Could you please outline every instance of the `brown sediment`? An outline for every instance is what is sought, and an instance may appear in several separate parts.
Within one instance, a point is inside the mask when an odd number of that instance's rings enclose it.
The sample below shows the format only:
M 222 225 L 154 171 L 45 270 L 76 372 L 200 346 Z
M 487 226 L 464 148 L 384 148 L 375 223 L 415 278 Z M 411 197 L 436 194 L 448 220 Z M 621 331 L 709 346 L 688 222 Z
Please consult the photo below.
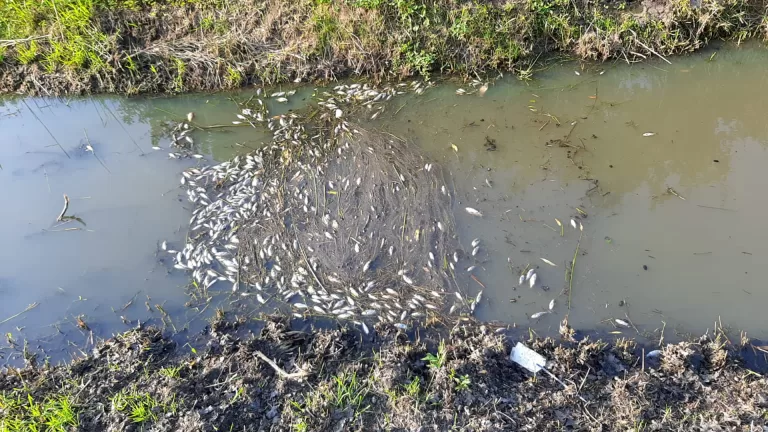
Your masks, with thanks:
M 583 60 L 602 61 L 614 59 L 630 62 L 694 51 L 717 39 L 743 41 L 750 38 L 767 39 L 768 27 L 764 2 L 759 0 L 544 1 L 536 0 L 481 1 L 369 0 L 327 1 L 313 0 L 223 1 L 215 0 L 150 1 L 65 0 L 59 3 L 60 12 L 49 2 L 5 2 L 0 8 L 0 92 L 46 95 L 103 92 L 127 94 L 231 89 L 253 84 L 273 84 L 295 81 L 333 80 L 351 76 L 376 80 L 440 73 L 470 76 L 493 71 L 512 72 L 528 79 L 550 53 L 563 53 Z
M 508 360 L 511 342 L 480 324 L 466 321 L 449 328 L 421 330 L 417 341 L 390 327 L 380 327 L 372 340 L 344 328 L 303 332 L 291 330 L 284 318 L 267 319 L 258 334 L 250 334 L 242 322 L 215 321 L 203 340 L 207 347 L 190 354 L 185 347 L 177 349 L 154 328 L 132 330 L 100 344 L 92 354 L 69 365 L 8 370 L 0 376 L 4 421 L 23 417 L 24 409 L 6 404 L 15 397 L 31 404 L 46 400 L 70 400 L 79 426 L 68 430 L 137 430 L 232 431 L 281 430 L 331 431 L 342 430 L 601 430 L 759 430 L 767 424 L 768 380 L 744 368 L 727 343 L 709 338 L 665 346 L 659 356 L 642 359 L 643 353 L 628 339 L 610 344 L 586 338 L 576 343 L 543 339 L 524 341 L 552 361 L 549 369 L 566 384 L 566 389 L 546 375 L 533 376 Z M 144 419 L 131 410 L 144 403 L 153 414 Z M 262 353 L 290 376 L 283 375 L 256 353 Z

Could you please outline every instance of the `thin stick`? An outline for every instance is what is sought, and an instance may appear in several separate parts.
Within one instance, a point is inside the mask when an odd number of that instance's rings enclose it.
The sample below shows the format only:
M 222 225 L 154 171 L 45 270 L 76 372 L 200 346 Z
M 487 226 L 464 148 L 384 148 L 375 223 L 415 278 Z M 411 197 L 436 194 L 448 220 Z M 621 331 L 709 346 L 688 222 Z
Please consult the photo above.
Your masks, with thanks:
M 583 231 L 581 231 L 576 250 L 575 250 L 573 258 L 571 265 L 569 279 L 569 288 L 568 305 L 568 309 L 571 310 L 572 287 L 573 275 L 577 258 L 577 256 L 580 246 L 580 242 L 583 235 Z
M 27 108 L 41 125 L 44 127 L 47 132 L 60 148 L 67 157 L 71 159 L 71 157 L 60 143 L 48 128 L 37 115 L 29 106 L 23 98 L 22 101 Z
M 2 321 L 0 321 L 0 324 L 3 324 L 35 308 L 40 305 L 38 304 L 40 303 L 35 302 L 31 304 L 25 309 L 25 310 L 14 315 Z
M 471 275 L 471 278 L 484 289 L 486 289 L 485 285 L 480 282 L 474 275 Z
M 60 214 L 57 219 L 59 222 L 63 220 L 68 209 L 69 204 L 69 200 L 68 196 L 65 194 L 63 195 L 64 199 L 64 206 Z
M 663 56 L 649 47 L 639 40 L 637 39 L 637 35 L 633 30 L 632 32 L 636 37 L 635 41 L 640 45 L 646 49 L 653 54 L 654 54 L 660 58 L 667 63 L 671 65 L 672 63 Z
M 259 350 L 255 350 L 254 353 L 256 355 L 270 366 L 277 372 L 280 377 L 287 379 L 292 379 L 301 378 L 307 376 L 308 374 L 307 372 L 302 370 L 298 372 L 294 373 L 288 373 L 277 365 L 274 361 L 269 358 Z

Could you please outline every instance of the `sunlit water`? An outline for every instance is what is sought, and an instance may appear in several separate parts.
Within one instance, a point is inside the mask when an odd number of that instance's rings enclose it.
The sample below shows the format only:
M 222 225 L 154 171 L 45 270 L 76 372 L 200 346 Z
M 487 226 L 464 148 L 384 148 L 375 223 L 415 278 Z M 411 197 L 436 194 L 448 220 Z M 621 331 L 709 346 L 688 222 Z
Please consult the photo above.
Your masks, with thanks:
M 456 95 L 457 83 L 444 84 L 421 95 L 394 99 L 385 115 L 367 125 L 407 138 L 450 171 L 457 195 L 456 215 L 463 247 L 469 253 L 472 238 L 483 240 L 472 279 L 464 272 L 458 281 L 472 294 L 485 287 L 478 317 L 552 334 L 566 314 L 574 327 L 636 334 L 634 329 L 615 328 L 610 319 L 630 321 L 647 337 L 666 325 L 665 339 L 676 339 L 675 332 L 703 333 L 716 322 L 759 338 L 768 336 L 761 316 L 768 299 L 760 271 L 768 254 L 765 229 L 768 141 L 768 78 L 764 73 L 768 55 L 762 48 L 723 50 L 709 63 L 709 53 L 674 59 L 673 64 L 613 65 L 585 70 L 574 64 L 544 71 L 534 83 L 505 78 L 493 83 L 485 94 Z M 188 308 L 187 276 L 171 269 L 169 257 L 158 250 L 163 240 L 176 247 L 184 241 L 190 209 L 178 184 L 180 170 L 206 160 L 169 160 L 166 122 L 178 121 L 193 110 L 198 126 L 225 125 L 233 120 L 237 100 L 246 100 L 252 93 L 148 99 L 99 98 L 75 100 L 9 99 L 1 106 L 0 187 L 5 193 L 0 215 L 3 246 L 0 258 L 0 322 L 36 303 L 40 305 L 0 325 L 0 331 L 21 344 L 24 339 L 34 340 L 53 357 L 65 351 L 59 333 L 79 347 L 88 346 L 93 336 L 104 337 L 148 320 L 175 331 L 198 330 L 215 309 Z M 193 134 L 199 152 L 218 161 L 258 146 L 267 136 L 250 128 L 217 128 Z M 313 94 L 309 87 L 293 97 L 290 105 L 275 105 L 276 113 L 301 107 Z M 529 265 L 538 269 L 537 287 L 518 286 L 520 271 Z M 84 220 L 57 224 L 65 193 L 72 199 L 68 213 Z M 546 310 L 555 298 L 553 313 L 531 321 L 531 314 Z M 565 276 L 579 244 L 572 282 Z M 467 205 L 483 211 L 482 220 L 465 213 Z M 7 358 L 13 351 L 4 339 L 1 354 Z M 584 226 L 583 232 L 570 226 L 572 216 Z M 228 300 L 221 294 L 218 305 L 226 309 Z M 495 152 L 485 147 L 488 140 L 496 142 Z M 78 327 L 78 317 L 88 324 L 88 329 Z M 157 305 L 171 316 L 165 321 Z M 565 225 L 562 237 L 556 218 Z M 84 150 L 89 141 L 95 152 Z

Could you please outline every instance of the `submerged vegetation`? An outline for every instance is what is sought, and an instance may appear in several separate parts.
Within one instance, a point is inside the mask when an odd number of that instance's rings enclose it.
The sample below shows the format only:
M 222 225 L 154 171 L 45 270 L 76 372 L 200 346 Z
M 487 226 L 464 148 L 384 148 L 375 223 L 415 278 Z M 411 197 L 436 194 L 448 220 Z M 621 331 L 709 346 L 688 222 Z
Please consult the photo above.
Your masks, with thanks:
M 7 0 L 0 4 L 0 91 L 45 94 L 97 91 L 126 93 L 183 91 L 231 88 L 258 82 L 270 84 L 297 80 L 332 79 L 348 75 L 365 75 L 380 79 L 418 74 L 451 73 L 469 75 L 491 70 L 512 71 L 524 78 L 531 76 L 546 53 L 560 52 L 591 60 L 618 58 L 628 61 L 692 51 L 715 39 L 765 39 L 768 34 L 768 15 L 762 2 L 751 0 L 665 0 L 619 1 L 513 0 L 496 2 L 443 0 L 272 0 L 255 2 L 243 0 Z

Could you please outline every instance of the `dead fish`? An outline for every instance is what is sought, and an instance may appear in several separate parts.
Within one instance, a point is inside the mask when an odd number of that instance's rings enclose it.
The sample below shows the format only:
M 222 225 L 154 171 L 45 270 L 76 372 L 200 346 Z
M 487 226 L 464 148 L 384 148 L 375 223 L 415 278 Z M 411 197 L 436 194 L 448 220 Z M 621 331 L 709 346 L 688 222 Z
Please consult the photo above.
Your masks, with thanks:
M 167 241 L 163 241 L 161 244 L 161 249 L 165 251 L 167 251 Z
M 476 256 L 478 253 L 480 249 L 479 247 L 475 247 L 472 252 L 472 256 Z
M 413 280 L 409 278 L 409 277 L 404 274 L 403 273 L 402 277 L 405 282 L 410 285 L 412 285 L 414 284 Z
M 288 102 L 288 99 L 284 97 L 281 97 L 276 99 L 277 102 L 284 103 Z
M 395 323 L 394 326 L 399 329 L 402 330 L 407 330 L 408 328 L 409 327 L 405 324 L 401 323 Z
M 552 299 L 549 304 L 549 309 L 550 311 L 554 309 L 555 303 L 555 299 Z
M 187 119 L 190 123 L 194 118 L 194 114 L 193 112 L 189 112 L 187 115 Z
M 483 291 L 481 290 L 477 295 L 475 300 L 475 304 L 479 304 L 482 299 Z
M 377 314 L 377 311 L 374 309 L 366 309 L 368 310 L 364 310 L 362 313 L 363 316 L 371 316 Z
M 343 115 L 343 111 L 340 109 L 336 109 L 335 112 L 335 117 L 338 119 L 342 117 Z
M 468 267 L 466 271 L 469 273 L 470 273 L 477 267 L 475 266 L 471 266 L 469 267 Z
M 365 334 L 369 334 L 369 330 L 367 326 L 364 322 L 361 322 L 361 326 Z
M 444 231 L 444 228 L 441 222 L 438 221 L 437 223 L 437 227 L 440 231 Z
M 256 296 L 257 300 L 262 304 L 265 304 L 266 302 L 266 301 L 262 296 L 262 295 L 257 293 Z
M 535 286 L 537 278 L 537 275 L 534 273 L 529 280 L 529 287 L 532 288 Z
M 654 358 L 659 357 L 662 353 L 662 351 L 660 350 L 655 350 L 648 352 L 646 355 L 647 358 Z
M 558 266 L 557 265 L 551 261 L 545 258 L 539 258 L 545 263 L 554 267 Z
M 647 133 L 643 133 L 643 137 L 650 137 L 656 135 L 656 133 L 652 132 L 645 132 Z
M 429 260 L 431 261 L 435 261 L 435 257 L 433 253 L 431 252 L 429 252 Z
M 478 210 L 470 207 L 466 207 L 465 209 L 467 213 L 473 216 L 477 217 L 481 217 L 484 215 Z
M 570 221 L 571 225 L 575 230 L 577 227 L 575 220 L 572 218 Z
M 480 243 L 480 239 L 479 238 L 475 238 L 471 243 L 471 245 L 474 249 L 474 247 L 478 247 Z
M 630 327 L 630 324 L 627 322 L 623 320 L 619 319 L 616 319 L 614 320 L 617 325 L 624 327 Z
M 532 314 L 530 318 L 533 319 L 537 319 L 551 312 L 547 311 L 542 311 L 544 312 L 539 312 Z
M 371 259 L 364 264 L 362 271 L 363 273 L 367 272 L 370 268 L 371 265 L 373 261 Z
M 309 307 L 305 304 L 303 303 L 294 303 L 293 306 L 299 309 L 305 309 Z
M 463 301 L 463 298 L 459 292 L 457 292 L 459 291 L 455 292 L 456 297 L 460 300 L 458 301 Z
M 525 282 L 526 276 L 527 275 L 521 274 L 519 280 L 519 285 L 521 285 Z
M 525 280 L 529 280 L 533 275 L 535 272 L 535 270 L 533 269 L 529 269 L 525 276 Z
M 453 255 L 453 259 L 455 263 L 458 263 L 459 257 L 458 252 L 454 252 Z

